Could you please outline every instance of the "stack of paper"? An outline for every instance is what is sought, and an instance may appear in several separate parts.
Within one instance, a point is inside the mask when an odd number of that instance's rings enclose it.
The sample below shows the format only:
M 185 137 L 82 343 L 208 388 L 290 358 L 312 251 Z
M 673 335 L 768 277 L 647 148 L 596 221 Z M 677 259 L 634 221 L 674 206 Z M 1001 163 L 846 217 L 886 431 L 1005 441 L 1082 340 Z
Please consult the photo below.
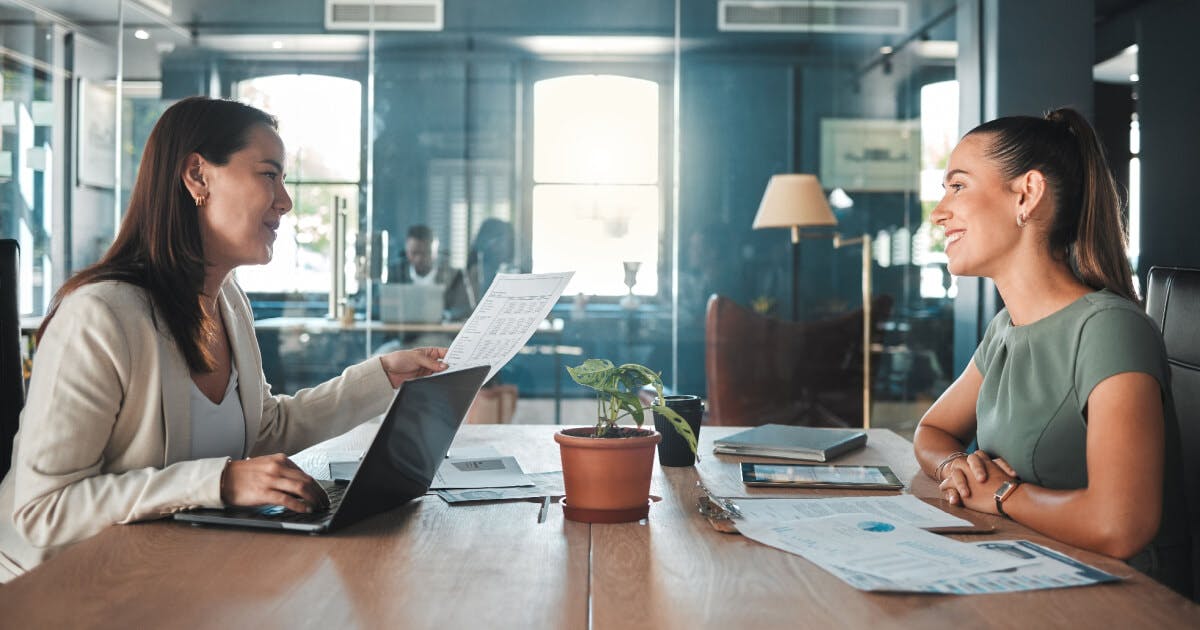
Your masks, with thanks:
M 478 501 L 494 501 L 563 496 L 564 492 L 561 470 L 552 472 L 532 473 L 525 475 L 534 485 L 519 487 L 504 487 L 461 489 L 448 489 L 438 490 L 437 494 L 448 503 L 458 503 Z
M 564 494 L 561 471 L 528 474 L 523 472 L 518 462 L 512 456 L 503 456 L 490 446 L 451 449 L 447 456 L 447 461 L 440 467 L 432 489 L 447 503 L 508 500 L 560 496 Z

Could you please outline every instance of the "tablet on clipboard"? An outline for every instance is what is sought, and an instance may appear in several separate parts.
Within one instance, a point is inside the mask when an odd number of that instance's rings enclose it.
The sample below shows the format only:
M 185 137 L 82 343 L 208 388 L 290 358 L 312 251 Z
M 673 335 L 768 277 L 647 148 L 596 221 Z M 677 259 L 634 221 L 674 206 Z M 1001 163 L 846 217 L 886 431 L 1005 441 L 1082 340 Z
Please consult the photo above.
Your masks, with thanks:
M 782 464 L 777 463 L 745 462 L 741 464 L 743 483 L 748 486 L 856 489 L 871 490 L 903 490 L 903 484 L 888 466 L 875 465 Z

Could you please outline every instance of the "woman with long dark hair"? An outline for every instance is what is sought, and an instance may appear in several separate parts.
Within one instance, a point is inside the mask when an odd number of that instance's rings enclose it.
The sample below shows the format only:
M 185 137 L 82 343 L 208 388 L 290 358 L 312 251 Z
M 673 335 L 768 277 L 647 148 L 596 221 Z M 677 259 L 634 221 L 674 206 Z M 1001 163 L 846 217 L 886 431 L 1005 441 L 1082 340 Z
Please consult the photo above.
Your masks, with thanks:
M 67 545 L 92 536 L 110 524 L 159 518 L 187 508 L 277 504 L 302 513 L 325 507 L 327 498 L 319 485 L 283 455 L 337 434 L 383 412 L 402 382 L 445 369 L 441 347 L 398 351 L 347 368 L 341 376 L 292 396 L 272 395 L 264 377 L 248 299 L 233 279 L 235 267 L 269 262 L 280 218 L 293 207 L 283 183 L 284 148 L 271 115 L 232 101 L 193 97 L 174 104 L 160 118 L 148 139 L 127 212 L 115 242 L 99 262 L 75 275 L 57 292 L 43 324 L 11 468 L 0 485 L 0 583 L 28 570 Z
M 971 130 L 953 150 L 944 179 L 946 193 L 931 217 L 944 230 L 951 274 L 992 278 L 1006 307 L 993 319 L 967 368 L 922 418 L 913 440 L 917 458 L 948 501 L 979 511 L 1006 516 L 1060 541 L 1122 559 L 1179 590 L 1190 580 L 1178 431 L 1161 334 L 1139 306 L 1126 253 L 1120 201 L 1097 137 L 1085 119 L 1073 109 L 1058 109 L 1041 118 L 1022 116 L 997 119 Z M 974 436 L 980 448 L 969 454 L 964 451 Z

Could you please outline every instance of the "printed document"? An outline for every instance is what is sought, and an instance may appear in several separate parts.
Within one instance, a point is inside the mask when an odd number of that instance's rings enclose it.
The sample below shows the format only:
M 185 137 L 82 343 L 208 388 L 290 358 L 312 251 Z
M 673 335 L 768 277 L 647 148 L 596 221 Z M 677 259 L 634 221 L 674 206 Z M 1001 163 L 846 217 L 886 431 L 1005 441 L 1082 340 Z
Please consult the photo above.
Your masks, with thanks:
M 868 591 L 917 592 L 949 594 L 983 594 L 1081 586 L 1118 581 L 1120 578 L 1029 541 L 1016 540 L 1012 541 L 986 541 L 972 543 L 977 547 L 1026 559 L 1033 559 L 1037 562 L 1003 571 L 984 573 L 952 579 L 941 580 L 926 584 L 901 584 L 862 573 L 836 568 L 829 571 L 856 589 Z
M 500 457 L 503 455 L 490 445 L 485 445 L 481 446 L 459 447 L 451 447 L 446 456 L 449 459 L 465 459 L 495 457 Z
M 431 485 L 432 490 L 455 488 L 485 488 L 519 486 L 533 486 L 533 482 L 522 470 L 514 457 L 510 456 L 479 458 L 447 458 L 440 466 Z
M 489 380 L 528 342 L 564 291 L 574 272 L 539 274 L 497 274 L 484 296 L 452 343 L 444 360 L 450 366 L 447 371 L 454 371 L 481 365 L 490 365 Z
M 449 504 L 477 501 L 491 501 L 564 496 L 564 490 L 561 470 L 553 472 L 531 473 L 526 476 L 535 484 L 529 487 L 451 489 L 438 490 L 437 494 Z
M 778 522 L 806 518 L 816 518 L 840 514 L 870 514 L 891 519 L 917 528 L 928 529 L 955 527 L 971 527 L 971 522 L 954 516 L 911 495 L 790 499 L 739 499 L 733 502 L 742 517 L 736 521 L 739 530 L 743 521 Z
M 737 522 L 738 529 L 746 538 L 799 555 L 835 574 L 847 570 L 872 576 L 903 586 L 914 586 L 1018 567 L 1037 561 L 981 548 L 927 532 L 894 519 L 868 514 L 842 514 L 828 517 L 780 522 Z

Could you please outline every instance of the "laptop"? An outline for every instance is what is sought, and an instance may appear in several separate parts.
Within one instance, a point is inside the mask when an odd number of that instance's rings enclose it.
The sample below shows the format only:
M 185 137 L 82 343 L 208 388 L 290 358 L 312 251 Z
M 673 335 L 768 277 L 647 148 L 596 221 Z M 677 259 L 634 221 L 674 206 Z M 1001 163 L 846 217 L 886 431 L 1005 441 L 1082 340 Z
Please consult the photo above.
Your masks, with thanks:
M 384 284 L 379 286 L 380 294 L 380 318 L 383 323 L 431 324 L 441 323 L 443 317 L 445 285 L 437 284 Z
M 445 458 L 458 429 L 489 371 L 490 366 L 480 366 L 458 371 L 446 372 L 406 382 L 396 395 L 375 437 L 362 458 L 357 471 L 349 481 L 318 481 L 330 496 L 329 510 L 309 513 L 297 513 L 277 505 L 181 511 L 174 514 L 175 520 L 193 523 L 294 530 L 317 534 L 336 529 L 399 506 L 426 493 Z

